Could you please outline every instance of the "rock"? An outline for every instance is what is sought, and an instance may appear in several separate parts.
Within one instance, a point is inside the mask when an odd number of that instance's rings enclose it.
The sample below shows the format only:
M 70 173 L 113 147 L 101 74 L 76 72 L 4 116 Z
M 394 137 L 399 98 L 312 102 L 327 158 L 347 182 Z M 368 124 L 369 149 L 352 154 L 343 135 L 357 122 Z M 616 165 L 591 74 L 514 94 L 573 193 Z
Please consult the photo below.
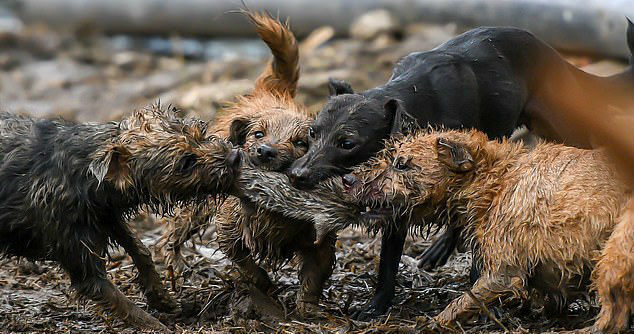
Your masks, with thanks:
M 399 27 L 398 19 L 389 11 L 384 9 L 370 11 L 356 18 L 350 26 L 349 33 L 353 38 L 363 40 L 368 40 L 385 33 L 391 34 L 397 31 Z
M 238 79 L 227 81 L 192 87 L 178 100 L 177 104 L 182 108 L 191 108 L 197 106 L 202 103 L 207 104 L 213 101 L 218 102 L 226 102 L 231 100 L 235 96 L 244 94 L 250 91 L 253 87 L 253 80 L 249 79 Z
M 335 30 L 330 26 L 324 26 L 314 30 L 308 35 L 299 45 L 300 52 L 304 54 L 311 52 L 331 39 L 335 34 Z
M 596 62 L 582 67 L 582 70 L 592 74 L 602 76 L 606 76 L 613 75 L 622 71 L 628 66 L 625 63 L 612 60 L 603 60 Z
M 153 60 L 151 56 L 147 54 L 130 51 L 125 51 L 116 53 L 112 57 L 112 63 L 116 66 L 121 70 L 126 71 L 131 71 L 140 67 L 144 69 L 150 69 L 152 65 Z
M 6 8 L 0 7 L 0 33 L 16 33 L 20 32 L 23 28 L 23 22 L 18 18 L 10 11 Z

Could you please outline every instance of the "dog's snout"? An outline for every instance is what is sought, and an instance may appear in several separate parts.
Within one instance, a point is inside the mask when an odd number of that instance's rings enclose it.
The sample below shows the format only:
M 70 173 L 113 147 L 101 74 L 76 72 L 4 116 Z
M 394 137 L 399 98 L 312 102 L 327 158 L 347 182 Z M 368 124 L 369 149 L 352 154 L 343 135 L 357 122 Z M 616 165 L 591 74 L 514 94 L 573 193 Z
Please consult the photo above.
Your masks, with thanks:
M 238 149 L 232 149 L 227 156 L 226 162 L 227 161 L 228 166 L 235 168 L 239 167 L 241 158 L 240 153 Z
M 264 145 L 259 146 L 256 151 L 257 151 L 258 155 L 261 159 L 270 160 L 276 158 L 277 154 L 277 149 L 266 144 L 262 144 Z
M 297 187 L 298 186 L 300 187 L 304 185 L 308 181 L 310 172 L 307 168 L 300 167 L 298 168 L 293 168 L 288 175 L 289 178 L 292 184 Z

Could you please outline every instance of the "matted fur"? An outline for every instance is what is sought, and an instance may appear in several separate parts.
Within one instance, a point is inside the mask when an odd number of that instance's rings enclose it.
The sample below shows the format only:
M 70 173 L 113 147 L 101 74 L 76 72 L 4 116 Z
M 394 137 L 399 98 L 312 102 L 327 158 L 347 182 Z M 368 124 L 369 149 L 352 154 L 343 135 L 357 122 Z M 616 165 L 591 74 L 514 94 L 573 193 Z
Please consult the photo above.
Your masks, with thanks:
M 315 233 L 312 222 L 290 218 L 281 214 L 260 209 L 249 200 L 230 197 L 217 210 L 216 214 L 200 209 L 194 209 L 189 213 L 185 212 L 182 219 L 183 223 L 176 223 L 175 229 L 164 240 L 171 240 L 172 256 L 178 257 L 181 244 L 187 239 L 182 236 L 194 233 L 211 222 L 215 223 L 220 249 L 237 264 L 243 275 L 263 291 L 271 292 L 272 284 L 266 272 L 259 264 L 265 263 L 275 269 L 297 255 L 300 263 L 299 275 L 302 286 L 297 297 L 298 311 L 303 315 L 307 314 L 306 308 L 315 305 L 321 296 L 324 284 L 330 276 L 334 265 L 334 234 L 322 245 L 314 245 Z M 251 94 L 239 97 L 219 114 L 213 127 L 213 132 L 240 146 L 257 169 L 275 172 L 285 171 L 295 160 L 306 153 L 310 120 L 304 106 L 294 100 L 299 72 L 297 43 L 288 26 L 268 16 L 244 11 L 255 26 L 258 34 L 273 52 L 273 59 L 256 81 L 254 90 Z M 275 151 L 274 156 L 263 156 L 263 149 Z
M 481 260 L 482 276 L 470 291 L 484 303 L 491 303 L 507 295 L 526 296 L 526 288 L 535 288 L 561 302 L 579 286 L 596 265 L 593 285 L 599 288 L 603 309 L 596 328 L 610 333 L 626 329 L 631 307 L 631 284 L 626 278 L 632 267 L 625 271 L 618 267 L 613 275 L 613 264 L 631 250 L 630 235 L 631 217 L 625 206 L 630 199 L 630 189 L 616 171 L 603 150 L 585 150 L 540 142 L 532 152 L 515 143 L 490 141 L 480 132 L 446 131 L 429 133 L 390 142 L 380 154 L 355 173 L 363 182 L 361 201 L 370 205 L 377 214 L 387 207 L 394 212 L 410 215 L 413 223 L 419 218 L 419 210 L 443 204 L 449 214 L 447 223 L 463 227 L 464 235 L 475 247 Z M 435 318 L 439 323 L 447 324 L 476 313 L 481 307 L 467 293 L 455 300 Z M 602 285 L 611 286 L 609 295 L 603 293 Z
M 139 281 L 151 308 L 168 311 L 176 306 L 162 286 L 148 249 L 131 231 L 126 220 L 144 206 L 162 213 L 169 212 L 173 206 L 197 200 L 204 201 L 211 195 L 227 192 L 232 188 L 239 156 L 227 141 L 206 134 L 206 122 L 177 119 L 172 110 L 162 110 L 158 105 L 134 113 L 119 122 L 82 124 L 60 120 L 43 120 L 1 112 L 0 118 L 0 252 L 5 255 L 26 257 L 32 260 L 53 260 L 58 262 L 70 276 L 72 286 L 81 296 L 93 300 L 130 324 L 143 328 L 165 329 L 160 322 L 127 299 L 107 278 L 105 260 L 109 244 L 119 244 L 130 254 L 139 272 Z

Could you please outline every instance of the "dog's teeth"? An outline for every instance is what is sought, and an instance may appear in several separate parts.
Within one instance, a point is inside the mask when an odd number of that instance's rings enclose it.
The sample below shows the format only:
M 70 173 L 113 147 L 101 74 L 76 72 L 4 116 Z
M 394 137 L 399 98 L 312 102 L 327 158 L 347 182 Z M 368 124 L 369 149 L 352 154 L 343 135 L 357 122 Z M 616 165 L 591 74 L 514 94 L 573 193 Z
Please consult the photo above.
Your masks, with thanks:
M 366 212 L 370 212 L 371 210 L 372 209 L 368 206 L 366 206 L 365 210 Z

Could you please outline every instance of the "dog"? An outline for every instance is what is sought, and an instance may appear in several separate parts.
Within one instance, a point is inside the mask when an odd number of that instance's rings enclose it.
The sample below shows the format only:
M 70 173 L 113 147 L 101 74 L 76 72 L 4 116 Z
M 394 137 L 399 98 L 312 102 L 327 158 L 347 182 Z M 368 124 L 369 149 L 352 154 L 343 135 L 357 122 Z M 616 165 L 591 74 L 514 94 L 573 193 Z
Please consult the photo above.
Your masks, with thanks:
M 592 146 L 592 137 L 569 126 L 565 115 L 571 105 L 580 106 L 590 111 L 605 110 L 610 106 L 626 109 L 633 105 L 634 70 L 631 64 L 624 72 L 606 78 L 596 77 L 580 70 L 566 62 L 555 50 L 528 32 L 514 28 L 483 28 L 471 30 L 430 51 L 413 53 L 400 60 L 387 84 L 356 94 L 348 83 L 338 80 L 330 80 L 330 97 L 310 129 L 309 150 L 306 155 L 294 162 L 287 176 L 297 188 L 308 189 L 326 178 L 347 173 L 351 167 L 367 160 L 383 147 L 383 141 L 391 136 L 406 134 L 417 128 L 429 124 L 452 129 L 473 128 L 483 131 L 492 139 L 507 137 L 518 127 L 525 126 L 534 134 L 551 141 L 587 148 Z M 401 228 L 382 235 L 382 246 L 378 285 L 374 298 L 356 317 L 366 319 L 385 313 L 389 307 L 394 294 L 394 283 L 407 229 L 403 223 Z M 429 248 L 422 258 L 422 267 L 429 268 L 444 264 L 460 239 L 460 232 L 450 229 Z M 630 51 L 634 52 L 634 24 L 628 20 L 627 41 Z M 570 101 L 572 96 L 583 99 L 574 103 Z
M 116 316 L 136 327 L 158 330 L 167 329 L 158 320 L 138 307 L 119 291 L 107 277 L 105 259 L 109 245 L 120 245 L 131 256 L 139 273 L 139 282 L 151 308 L 163 311 L 173 310 L 176 305 L 162 285 L 148 249 L 132 232 L 125 221 L 143 207 L 166 213 L 178 203 L 207 200 L 208 196 L 230 192 L 238 168 L 240 155 L 227 141 L 206 134 L 207 124 L 200 121 L 178 119 L 173 110 L 164 110 L 157 106 L 135 112 L 119 122 L 82 124 L 61 120 L 43 120 L 1 112 L 0 120 L 0 253 L 35 260 L 50 260 L 58 262 L 70 276 L 72 287 L 81 295 L 108 309 Z
M 312 220 L 290 219 L 279 212 L 262 210 L 247 198 L 229 197 L 216 211 L 200 208 L 187 211 L 176 224 L 176 229 L 170 234 L 174 240 L 171 253 L 180 253 L 180 247 L 191 235 L 210 223 L 214 223 L 220 248 L 239 268 L 242 275 L 257 288 L 265 293 L 272 293 L 274 287 L 266 271 L 259 264 L 265 263 L 276 269 L 297 255 L 299 259 L 299 276 L 301 287 L 297 297 L 296 309 L 301 317 L 308 317 L 315 311 L 323 289 L 334 268 L 336 235 L 332 234 L 324 244 L 314 245 L 315 233 Z M 243 11 L 254 25 L 259 36 L 270 47 L 274 58 L 256 81 L 253 93 L 245 96 L 238 97 L 237 101 L 219 115 L 213 127 L 213 133 L 225 138 L 245 151 L 245 158 L 259 170 L 274 172 L 278 174 L 287 170 L 295 160 L 304 155 L 308 149 L 308 132 L 310 120 L 305 107 L 294 100 L 299 74 L 299 56 L 297 43 L 288 26 L 266 15 Z
M 429 224 L 429 217 L 443 217 L 443 224 L 461 227 L 464 236 L 476 249 L 482 273 L 470 291 L 450 303 L 435 319 L 440 324 L 447 325 L 475 314 L 481 309 L 478 300 L 488 305 L 507 296 L 528 297 L 528 289 L 536 289 L 561 308 L 568 296 L 578 292 L 593 269 L 593 287 L 597 289 L 603 307 L 594 329 L 603 333 L 616 333 L 627 328 L 634 295 L 631 289 L 634 284 L 627 271 L 615 270 L 613 264 L 631 255 L 623 252 L 634 247 L 631 242 L 631 188 L 617 171 L 604 150 L 587 150 L 541 142 L 531 152 L 518 143 L 491 141 L 483 132 L 471 131 L 432 131 L 389 142 L 383 151 L 352 173 L 359 182 L 352 189 L 361 206 L 369 206 L 371 210 L 368 219 L 372 221 L 391 221 L 394 215 L 407 217 L 411 224 Z M 430 208 L 441 208 L 445 215 L 434 214 Z

